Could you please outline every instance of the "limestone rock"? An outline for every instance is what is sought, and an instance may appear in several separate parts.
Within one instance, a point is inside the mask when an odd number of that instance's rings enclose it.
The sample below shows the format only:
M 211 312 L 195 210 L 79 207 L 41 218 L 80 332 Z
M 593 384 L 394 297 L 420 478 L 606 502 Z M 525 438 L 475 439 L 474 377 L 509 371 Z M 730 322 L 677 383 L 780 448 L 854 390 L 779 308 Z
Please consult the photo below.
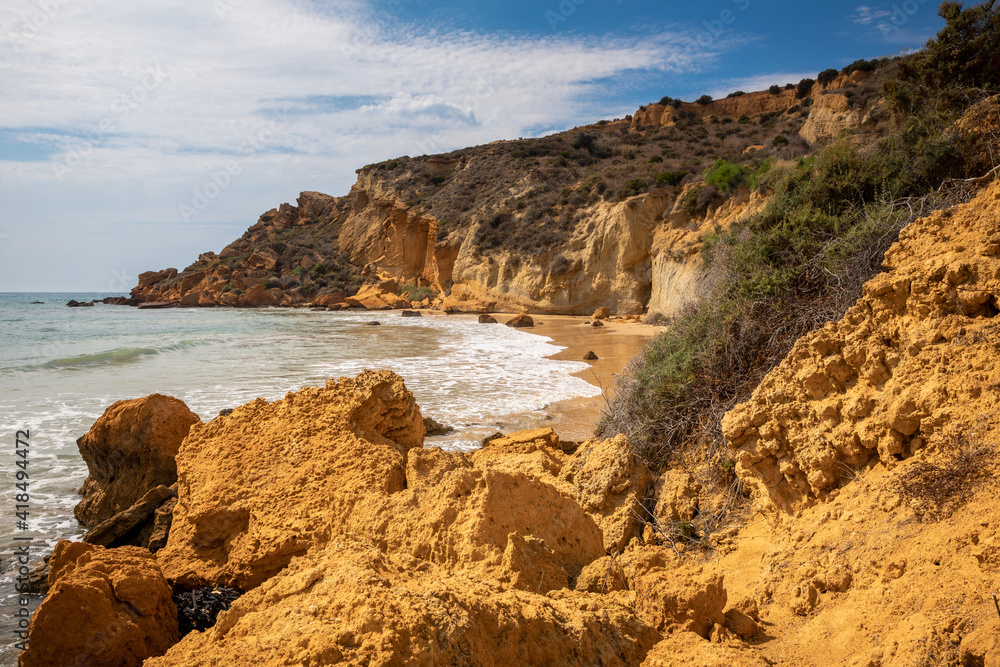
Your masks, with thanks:
M 83 498 L 73 511 L 76 518 L 87 526 L 94 526 L 131 507 L 149 491 L 161 485 L 169 487 L 177 481 L 175 457 L 191 427 L 201 421 L 181 400 L 154 393 L 144 398 L 117 402 L 108 408 L 85 435 L 78 439 L 77 444 L 88 467 L 89 475 L 82 488 Z
M 523 313 L 505 323 L 507 327 L 521 328 L 534 327 L 534 320 L 528 315 Z
M 149 548 L 149 536 L 153 529 L 152 517 L 167 500 L 176 496 L 176 488 L 161 485 L 150 490 L 131 507 L 98 524 L 84 536 L 83 541 L 89 544 L 112 547 L 130 544 Z M 149 523 L 148 530 L 142 531 L 143 525 Z
M 497 320 L 493 316 L 486 314 L 480 314 L 477 321 L 481 324 L 496 324 Z
M 656 499 L 654 514 L 662 524 L 678 520 L 691 521 L 698 512 L 701 486 L 696 482 L 691 474 L 683 470 L 672 469 L 665 472 L 653 485 L 653 493 Z
M 596 310 L 592 315 L 592 319 L 597 320 L 603 320 L 608 318 L 611 316 L 611 312 L 609 308 L 605 307 L 601 307 Z
M 656 645 L 645 657 L 641 667 L 767 667 L 774 664 L 751 648 L 741 648 L 709 642 L 693 633 L 683 632 L 671 635 Z
M 583 508 L 596 519 L 604 534 L 604 546 L 609 551 L 616 550 L 620 553 L 633 537 L 638 537 L 639 531 L 636 516 L 642 516 L 642 501 L 651 482 L 651 475 L 645 464 L 635 455 L 625 436 L 619 435 L 612 439 L 587 441 L 581 445 L 560 471 L 560 478 L 572 484 L 575 489 L 575 496 Z
M 239 298 L 239 305 L 247 307 L 261 307 L 274 306 L 278 304 L 278 300 L 264 285 L 258 284 L 252 286 L 243 294 Z
M 371 493 L 389 494 L 405 488 L 405 452 L 422 444 L 425 431 L 420 411 L 400 377 L 388 371 L 366 371 L 353 379 L 330 380 L 325 387 L 305 388 L 271 404 L 261 398 L 191 430 L 177 458 L 179 496 L 167 545 L 157 556 L 168 578 L 190 587 L 220 584 L 248 590 L 270 577 L 327 534 L 338 512 L 351 512 L 350 505 Z
M 77 664 L 99 667 L 139 667 L 147 657 L 161 655 L 178 640 L 177 610 L 171 599 L 171 589 L 151 554 L 144 549 L 133 547 L 110 549 L 65 541 L 58 542 L 52 557 L 49 577 L 50 591 L 32 618 L 28 651 L 22 655 L 19 664 L 24 667 Z
M 737 406 L 723 418 L 722 428 L 737 461 L 736 473 L 755 493 L 760 505 L 791 511 L 823 499 L 874 459 L 890 466 L 929 444 L 944 442 L 949 433 L 971 430 L 976 415 L 992 413 L 1000 404 L 994 388 L 1000 380 L 992 334 L 1000 300 L 1000 258 L 978 252 L 996 233 L 996 220 L 1000 213 L 1000 183 L 995 183 L 968 204 L 937 212 L 908 225 L 885 256 L 886 271 L 866 283 L 862 296 L 839 323 L 831 323 L 797 341 L 790 353 L 765 379 L 747 402 Z
M 234 602 L 230 610 L 221 614 L 215 627 L 203 633 L 191 633 L 164 656 L 147 661 L 146 667 L 190 667 L 207 664 L 251 664 L 265 666 L 345 663 L 377 665 L 410 664 L 446 665 L 451 664 L 563 665 L 600 664 L 611 666 L 636 665 L 661 636 L 631 613 L 627 607 L 611 602 L 599 605 L 593 595 L 559 590 L 546 596 L 523 590 L 502 590 L 485 581 L 450 575 L 444 568 L 401 554 L 388 553 L 345 539 L 330 543 L 321 550 L 295 559 L 286 570 Z

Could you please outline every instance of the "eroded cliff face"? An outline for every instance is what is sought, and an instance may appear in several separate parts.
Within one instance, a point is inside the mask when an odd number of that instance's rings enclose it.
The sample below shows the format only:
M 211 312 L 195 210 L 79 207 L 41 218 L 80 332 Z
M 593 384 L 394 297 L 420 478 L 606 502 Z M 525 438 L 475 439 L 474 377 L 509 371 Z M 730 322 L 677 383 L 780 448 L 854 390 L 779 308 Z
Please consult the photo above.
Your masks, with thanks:
M 745 190 L 727 194 L 728 202 L 692 212 L 679 204 L 718 157 L 741 162 L 801 157 L 846 129 L 879 125 L 878 85 L 865 72 L 855 72 L 801 94 L 796 88 L 745 94 L 705 104 L 647 105 L 628 120 L 608 121 L 539 139 L 495 142 L 445 155 L 391 160 L 359 169 L 357 182 L 344 198 L 303 191 L 294 206 L 286 203 L 264 214 L 242 237 L 217 254 L 205 253 L 187 269 L 143 273 L 132 295 L 136 301 L 195 306 L 302 306 L 346 308 L 379 294 L 374 306 L 417 307 L 398 300 L 418 292 L 426 304 L 450 310 L 588 314 L 600 306 L 618 314 L 648 314 L 669 317 L 704 291 L 708 281 L 697 258 L 701 240 L 718 226 L 727 227 L 755 209 L 757 203 Z M 347 300 L 363 289 L 367 298 Z M 392 284 L 391 294 L 380 287 Z

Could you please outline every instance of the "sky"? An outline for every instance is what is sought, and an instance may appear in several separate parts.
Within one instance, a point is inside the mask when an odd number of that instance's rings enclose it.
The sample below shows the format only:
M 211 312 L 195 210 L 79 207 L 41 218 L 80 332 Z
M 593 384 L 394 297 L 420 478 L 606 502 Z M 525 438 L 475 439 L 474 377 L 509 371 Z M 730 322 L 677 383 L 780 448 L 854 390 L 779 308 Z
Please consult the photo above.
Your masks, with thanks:
M 908 0 L 886 3 L 720 0 L 677 2 L 646 0 L 509 0 L 471 3 L 447 0 L 3 0 L 0 21 L 0 292 L 35 291 L 128 292 L 143 271 L 188 266 L 202 251 L 218 251 L 239 236 L 267 210 L 295 200 L 302 190 L 347 195 L 361 166 L 399 156 L 433 154 L 497 140 L 539 136 L 627 114 L 666 95 L 687 100 L 793 82 L 860 59 L 894 55 L 922 46 L 943 24 L 932 1 Z

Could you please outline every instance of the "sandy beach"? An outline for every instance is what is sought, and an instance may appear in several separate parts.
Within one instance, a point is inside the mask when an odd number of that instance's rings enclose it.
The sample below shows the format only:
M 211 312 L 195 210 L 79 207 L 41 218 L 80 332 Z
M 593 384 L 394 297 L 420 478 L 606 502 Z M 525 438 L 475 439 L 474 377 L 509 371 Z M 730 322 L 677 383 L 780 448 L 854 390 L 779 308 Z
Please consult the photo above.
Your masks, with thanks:
M 581 361 L 587 352 L 592 351 L 599 357 L 596 361 L 588 361 L 590 369 L 574 374 L 602 389 L 604 395 L 573 399 L 552 404 L 546 410 L 552 418 L 549 424 L 564 440 L 580 441 L 591 437 L 607 398 L 613 392 L 616 375 L 621 374 L 628 362 L 636 356 L 663 327 L 643 324 L 605 321 L 602 327 L 592 327 L 592 318 L 581 316 L 534 315 L 536 324 L 529 332 L 548 337 L 564 349 L 551 357 L 555 359 Z M 498 321 L 503 322 L 512 317 L 508 314 L 496 314 Z

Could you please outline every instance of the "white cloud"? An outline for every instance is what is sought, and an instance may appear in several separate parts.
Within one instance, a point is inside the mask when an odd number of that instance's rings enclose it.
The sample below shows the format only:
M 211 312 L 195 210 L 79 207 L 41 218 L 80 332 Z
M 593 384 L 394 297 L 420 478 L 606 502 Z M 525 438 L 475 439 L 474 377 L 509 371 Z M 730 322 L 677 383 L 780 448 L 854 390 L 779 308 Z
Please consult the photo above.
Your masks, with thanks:
M 851 20 L 856 24 L 865 26 L 874 24 L 877 26 L 881 19 L 891 16 L 892 12 L 888 10 L 878 9 L 863 5 L 856 7 L 854 14 L 850 16 Z

